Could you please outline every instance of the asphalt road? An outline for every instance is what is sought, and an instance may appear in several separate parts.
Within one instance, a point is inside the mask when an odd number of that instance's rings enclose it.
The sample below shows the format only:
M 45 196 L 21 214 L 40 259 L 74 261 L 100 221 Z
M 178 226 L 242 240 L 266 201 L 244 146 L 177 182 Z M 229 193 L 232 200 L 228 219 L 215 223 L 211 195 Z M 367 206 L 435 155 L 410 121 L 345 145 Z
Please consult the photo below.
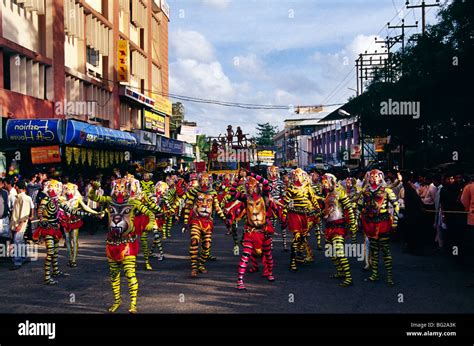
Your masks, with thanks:
M 375 283 L 363 282 L 369 273 L 362 271 L 363 264 L 355 258 L 349 258 L 355 285 L 347 288 L 337 287 L 338 280 L 328 277 L 335 271 L 331 261 L 321 252 L 315 251 L 315 262 L 292 274 L 288 269 L 289 253 L 283 251 L 280 236 L 274 240 L 275 282 L 270 283 L 258 273 L 246 275 L 247 291 L 237 291 L 236 284 L 239 256 L 234 256 L 232 238 L 225 235 L 224 225 L 219 220 L 215 229 L 212 252 L 218 259 L 208 263 L 208 273 L 195 278 L 190 278 L 190 262 L 188 256 L 189 234 L 181 234 L 179 226 L 174 227 L 172 238 L 165 241 L 165 261 L 159 262 L 152 258 L 153 271 L 145 271 L 142 256 L 138 262 L 138 278 L 139 282 L 138 311 L 142 313 L 474 313 L 474 289 L 465 286 L 474 281 L 474 271 L 461 268 L 445 255 L 417 256 L 402 253 L 400 243 L 392 243 L 395 286 L 390 288 L 382 281 Z M 104 249 L 105 232 L 89 235 L 87 231 L 81 231 L 78 267 L 73 269 L 66 266 L 67 256 L 65 247 L 60 249 L 60 268 L 71 275 L 59 279 L 59 284 L 55 286 L 44 286 L 43 279 L 44 246 L 39 247 L 38 259 L 15 271 L 9 271 L 10 262 L 0 261 L 0 313 L 104 313 L 113 301 Z M 124 303 L 118 312 L 127 314 L 128 304 L 128 289 L 126 281 L 122 274 L 122 295 Z M 315 240 L 314 236 L 309 240 L 315 249 Z

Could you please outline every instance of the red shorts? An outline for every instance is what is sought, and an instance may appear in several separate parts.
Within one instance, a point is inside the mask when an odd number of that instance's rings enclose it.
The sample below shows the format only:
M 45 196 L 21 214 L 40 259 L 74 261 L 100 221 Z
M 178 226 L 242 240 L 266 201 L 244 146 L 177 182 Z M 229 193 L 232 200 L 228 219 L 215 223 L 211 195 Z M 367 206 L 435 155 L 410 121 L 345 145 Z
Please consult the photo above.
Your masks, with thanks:
M 159 217 L 161 218 L 156 218 L 156 224 L 159 230 L 160 228 L 160 231 L 163 227 L 164 223 L 164 218 L 163 218 Z
M 337 220 L 334 222 L 328 222 L 326 223 L 325 232 L 325 237 L 329 240 L 330 240 L 336 236 L 339 236 L 346 237 L 347 235 L 346 221 L 344 220 Z
M 192 218 L 189 223 L 191 225 L 189 226 L 196 225 L 203 231 L 208 232 L 212 232 L 213 230 L 213 222 L 211 219 L 205 218 L 199 218 L 195 217 L 197 218 Z
M 107 258 L 114 261 L 121 262 L 127 256 L 137 256 L 139 251 L 139 244 L 137 240 L 135 240 L 132 242 L 126 243 L 118 245 L 114 245 L 106 244 L 106 252 Z
M 37 227 L 35 231 L 32 235 L 33 240 L 38 240 L 40 237 L 51 236 L 58 240 L 62 238 L 62 234 L 60 230 L 58 229 L 49 228 Z
M 382 234 L 387 233 L 391 230 L 392 226 L 392 221 L 391 219 L 383 220 L 378 222 L 374 222 L 368 221 L 363 217 L 361 217 L 361 221 L 364 232 L 367 237 L 370 238 L 378 239 L 379 235 Z
M 135 215 L 134 220 L 134 227 L 136 232 L 139 237 L 145 229 L 149 222 L 149 218 L 148 216 L 143 214 L 138 214 L 140 215 Z
M 253 231 L 251 232 L 245 232 L 243 236 L 243 242 L 247 241 L 252 243 L 254 248 L 254 252 L 258 254 L 262 253 L 262 249 L 263 243 L 265 239 L 265 234 L 262 232 Z
M 63 227 L 65 232 L 68 233 L 73 230 L 81 228 L 83 225 L 84 224 L 82 220 L 79 219 L 77 220 L 72 221 L 68 220 L 63 220 L 62 219 L 61 224 Z
M 303 234 L 308 232 L 309 223 L 308 222 L 308 216 L 303 214 L 294 213 L 290 212 L 287 217 L 288 217 L 288 229 L 293 233 L 303 233 Z

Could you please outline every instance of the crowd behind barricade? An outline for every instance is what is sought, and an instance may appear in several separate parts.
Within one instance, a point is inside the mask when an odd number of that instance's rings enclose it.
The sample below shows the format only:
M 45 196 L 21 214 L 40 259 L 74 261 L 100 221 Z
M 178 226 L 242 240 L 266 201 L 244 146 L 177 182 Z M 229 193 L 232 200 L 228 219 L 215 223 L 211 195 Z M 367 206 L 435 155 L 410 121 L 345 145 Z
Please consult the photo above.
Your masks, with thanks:
M 417 174 L 410 172 L 372 170 L 353 174 L 346 172 L 324 173 L 316 171 L 306 172 L 299 167 L 287 173 L 272 165 L 264 175 L 243 169 L 234 174 L 213 174 L 192 172 L 152 173 L 114 170 L 113 174 L 81 174 L 53 176 L 40 172 L 26 179 L 16 176 L 0 180 L 0 238 L 15 250 L 28 242 L 45 243 L 44 282 L 49 285 L 57 284 L 56 278 L 67 274 L 60 271 L 58 257 L 60 242 L 67 248 L 69 268 L 76 268 L 80 228 L 92 234 L 106 232 L 106 251 L 115 303 L 108 310 L 114 312 L 120 307 L 120 274 L 123 269 L 128 280 L 131 300 L 130 312 L 135 312 L 138 284 L 135 272 L 137 255 L 142 252 L 146 270 L 153 270 L 152 259 L 164 260 L 163 242 L 171 236 L 173 223 L 183 220 L 182 232 L 190 234 L 189 254 L 191 262 L 191 278 L 207 273 L 207 263 L 215 258 L 211 253 L 212 235 L 215 213 L 224 221 L 228 235 L 232 235 L 233 254 L 239 256 L 237 288 L 243 291 L 245 274 L 259 271 L 258 258 L 263 264 L 263 277 L 273 282 L 273 239 L 281 234 L 283 251 L 290 252 L 289 270 L 296 273 L 302 265 L 311 264 L 314 260 L 309 238 L 314 234 L 319 252 L 323 250 L 323 239 L 328 256 L 335 265 L 336 272 L 332 277 L 342 280 L 338 286 L 347 287 L 353 285 L 345 240 L 350 237 L 355 245 L 362 234 L 365 270 L 370 271 L 369 281 L 379 281 L 379 254 L 385 267 L 387 285 L 394 285 L 390 244 L 394 237 L 402 242 L 405 252 L 415 255 L 447 254 L 460 264 L 472 266 L 474 230 L 474 175 L 467 177 L 457 173 L 439 174 Z M 14 251 L 10 255 L 14 271 L 30 260 L 24 252 Z M 243 220 L 242 234 L 239 238 L 238 223 Z M 148 234 L 153 235 L 151 249 L 148 242 Z

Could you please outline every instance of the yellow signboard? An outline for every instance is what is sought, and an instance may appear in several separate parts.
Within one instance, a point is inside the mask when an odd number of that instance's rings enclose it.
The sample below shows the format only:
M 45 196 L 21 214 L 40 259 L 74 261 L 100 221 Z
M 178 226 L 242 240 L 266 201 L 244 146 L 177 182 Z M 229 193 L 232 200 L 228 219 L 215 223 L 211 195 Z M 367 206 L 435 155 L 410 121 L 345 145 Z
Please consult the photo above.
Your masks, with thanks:
M 167 115 L 171 115 L 172 113 L 172 104 L 167 98 L 157 94 L 153 94 L 152 97 L 155 101 L 154 109 L 158 111 Z
M 160 133 L 165 133 L 165 117 L 163 116 L 147 110 L 144 110 L 144 128 L 150 130 Z
M 130 73 L 129 68 L 129 50 L 128 41 L 126 40 L 118 40 L 117 69 L 117 77 L 119 82 L 129 82 L 129 77 Z
M 378 138 L 374 138 L 375 151 L 378 152 L 384 152 L 384 148 L 387 143 L 388 143 L 388 138 L 386 137 L 376 137 Z
M 261 150 L 263 151 L 258 151 L 257 155 L 259 156 L 257 157 L 261 157 L 274 158 L 275 154 L 274 151 L 268 150 Z

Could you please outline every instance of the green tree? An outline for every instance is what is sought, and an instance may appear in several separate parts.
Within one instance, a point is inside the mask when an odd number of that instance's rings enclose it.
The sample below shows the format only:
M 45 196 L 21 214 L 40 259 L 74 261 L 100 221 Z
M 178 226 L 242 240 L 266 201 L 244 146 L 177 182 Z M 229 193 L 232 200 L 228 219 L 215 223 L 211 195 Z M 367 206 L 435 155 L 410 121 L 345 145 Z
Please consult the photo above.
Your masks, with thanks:
M 207 161 L 207 155 L 210 150 L 210 147 L 208 137 L 207 139 L 206 135 L 202 134 L 203 135 L 197 135 L 196 138 L 196 145 L 199 150 L 201 158 L 201 161 Z
M 267 122 L 268 123 L 261 124 L 257 124 L 257 134 L 255 138 L 256 140 L 256 144 L 259 145 L 273 145 L 273 137 L 277 134 L 278 130 L 278 126 L 274 126 Z
M 474 162 L 474 146 L 468 145 L 474 137 L 474 127 L 471 109 L 472 90 L 469 86 L 474 72 L 474 60 L 472 34 L 474 30 L 474 23 L 472 15 L 474 11 L 474 1 L 455 0 L 450 4 L 444 5 L 438 13 L 439 22 L 435 25 L 428 27 L 424 35 L 413 35 L 403 54 L 399 50 L 393 57 L 393 61 L 399 62 L 396 77 L 392 82 L 386 80 L 383 72 L 373 81 L 362 95 L 350 101 L 344 109 L 350 113 L 359 115 L 364 133 L 369 136 L 392 136 L 393 145 L 402 144 L 407 152 L 415 153 L 407 164 L 412 167 L 422 168 L 453 160 L 453 152 L 458 152 L 460 161 Z M 396 101 L 420 102 L 420 116 L 417 120 L 410 116 L 381 114 L 381 102 L 386 102 L 390 99 Z

